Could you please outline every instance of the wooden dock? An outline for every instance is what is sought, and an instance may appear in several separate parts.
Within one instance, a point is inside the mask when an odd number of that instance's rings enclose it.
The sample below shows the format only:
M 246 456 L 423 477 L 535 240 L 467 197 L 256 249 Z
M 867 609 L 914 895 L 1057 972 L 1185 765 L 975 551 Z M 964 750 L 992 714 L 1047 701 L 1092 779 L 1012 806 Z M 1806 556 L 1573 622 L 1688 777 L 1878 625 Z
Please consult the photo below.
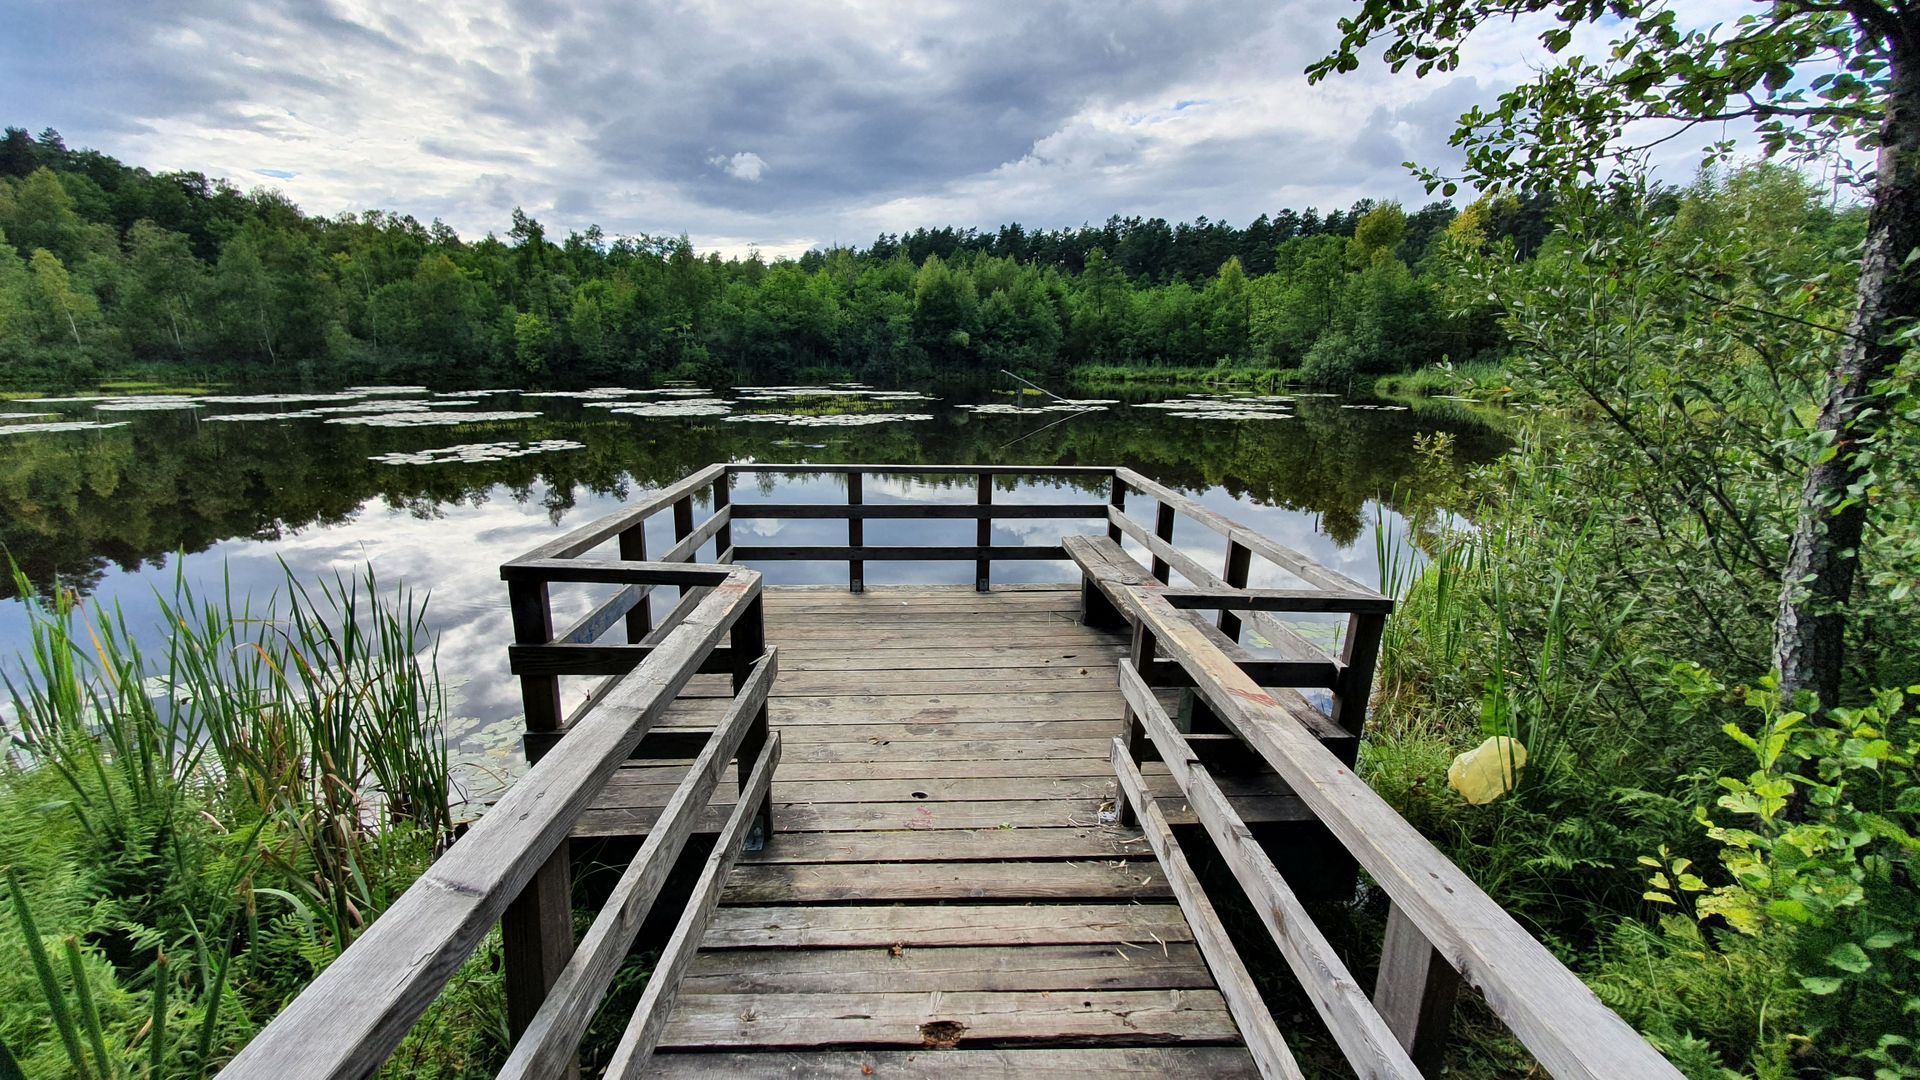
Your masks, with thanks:
M 1671 1067 L 1352 773 L 1388 600 L 1130 470 L 1090 467 L 716 465 L 505 565 L 532 770 L 228 1067 L 239 1077 L 364 1077 L 378 1067 L 493 925 L 502 928 L 512 1049 L 501 1077 L 575 1076 L 579 1042 L 620 965 L 637 949 L 658 958 L 617 1048 L 595 1067 L 606 1076 L 1301 1076 L 1299 1065 L 1214 906 L 1231 900 L 1269 936 L 1336 1047 L 1360 1076 L 1415 1077 L 1437 1071 L 1456 992 L 1474 990 L 1554 1076 L 1672 1077 Z M 1356 866 L 1393 902 L 1371 994 L 1313 923 L 1301 893 L 1350 890 Z M 737 500 L 737 476 L 812 472 L 844 477 L 843 504 Z M 869 519 L 973 519 L 977 541 L 964 546 L 874 546 L 863 539 Z M 732 522 L 755 519 L 844 519 L 845 545 L 735 545 Z M 971 587 L 868 587 L 864 567 L 880 560 L 970 564 Z M 957 480 L 955 502 L 867 503 L 862 478 L 876 473 Z M 752 565 L 797 560 L 845 563 L 846 587 L 767 587 Z M 1012 474 L 1048 474 L 1095 500 L 995 503 Z M 576 862 L 613 862 L 618 880 L 595 886 L 592 926 L 575 933 Z M 593 584 L 603 596 L 583 619 L 555 626 L 549 584 Z M 1058 544 L 995 544 L 994 521 L 1060 519 Z M 1057 560 L 1060 584 L 994 585 L 996 561 Z M 1196 523 L 1225 545 L 1215 570 L 1174 538 L 1178 520 Z M 1202 884 L 1182 848 L 1203 843 L 1234 882 Z M 674 545 L 650 559 L 642 527 L 652 514 L 672 512 Z M 1300 616 L 1342 619 L 1336 647 L 1299 632 Z M 582 705 L 563 712 L 562 679 L 599 680 Z M 1268 569 L 1269 588 L 1248 587 L 1255 559 Z M 1152 525 L 1127 508 L 1130 493 L 1152 510 Z
M 1082 626 L 1078 585 L 977 591 L 972 588 L 768 589 L 766 631 L 781 660 L 769 708 L 785 749 L 773 786 L 775 833 L 761 850 L 741 855 L 680 991 L 654 1063 L 674 1075 L 860 1075 L 875 1053 L 938 1046 L 983 1047 L 937 1063 L 1022 1072 L 1062 1067 L 1062 1054 L 1010 1046 L 1127 1046 L 1128 1053 L 1073 1060 L 1077 1068 L 1151 1075 L 1254 1075 L 1253 1065 L 1141 831 L 1116 825 L 1110 745 L 1124 718 L 1116 671 L 1128 645 L 1121 633 Z M 581 833 L 605 836 L 652 822 L 686 766 L 628 765 L 582 820 Z M 694 690 L 664 716 L 662 729 L 708 725 L 731 689 Z M 1250 820 L 1287 813 L 1257 778 L 1240 804 Z M 1152 779 L 1157 795 L 1178 797 L 1172 778 L 1161 764 Z M 724 817 L 734 793 L 715 793 L 711 822 Z M 744 1051 L 786 1051 L 769 1059 Z

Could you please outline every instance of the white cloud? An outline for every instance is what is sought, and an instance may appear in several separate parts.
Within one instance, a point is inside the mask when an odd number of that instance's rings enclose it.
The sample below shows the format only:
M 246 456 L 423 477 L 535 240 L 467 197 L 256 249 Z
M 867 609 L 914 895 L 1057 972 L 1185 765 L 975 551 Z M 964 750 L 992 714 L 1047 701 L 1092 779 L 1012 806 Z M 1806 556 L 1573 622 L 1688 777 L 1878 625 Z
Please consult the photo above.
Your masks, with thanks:
M 757 154 L 750 152 L 739 152 L 730 156 L 716 155 L 708 161 L 733 178 L 751 182 L 758 182 L 767 168 L 766 162 Z
M 433 5 L 414 0 L 205 0 L 190 6 L 100 0 L 96 4 L 24 5 L 0 39 L 0 95 L 20 124 L 50 127 L 137 165 L 249 179 L 266 173 L 309 212 L 328 214 L 378 207 L 446 221 L 467 236 L 503 230 L 515 205 L 544 220 L 553 236 L 597 222 L 610 233 L 688 234 L 702 247 L 780 254 L 922 225 L 1067 227 L 1115 214 L 1242 221 L 1286 207 L 1334 209 L 1362 197 L 1424 199 L 1400 161 L 1447 165 L 1456 159 L 1445 141 L 1459 112 L 1528 77 L 1544 57 L 1532 22 L 1488 23 L 1458 71 L 1417 79 L 1369 61 L 1359 71 L 1308 87 L 1303 67 L 1336 42 L 1340 0 L 1173 0 L 1126 6 L 1051 0 L 900 5 L 799 0 L 610 0 L 593 6 L 519 0 Z M 1708 21 L 1745 7 L 1749 0 L 1702 0 L 1688 13 Z M 1696 140 L 1675 140 L 1671 162 L 1684 171 Z M 1593 55 L 1605 31 L 1587 31 L 1575 45 Z

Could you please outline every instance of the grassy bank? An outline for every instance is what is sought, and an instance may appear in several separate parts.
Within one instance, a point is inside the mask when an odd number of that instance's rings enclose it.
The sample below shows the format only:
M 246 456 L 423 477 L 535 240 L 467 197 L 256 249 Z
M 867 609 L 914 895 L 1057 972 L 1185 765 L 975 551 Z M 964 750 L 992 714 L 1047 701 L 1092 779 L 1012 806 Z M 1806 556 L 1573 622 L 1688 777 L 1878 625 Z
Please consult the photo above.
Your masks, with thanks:
M 1501 401 L 1510 398 L 1516 390 L 1505 365 L 1491 362 L 1460 363 L 1444 363 L 1407 372 L 1380 376 L 1373 384 L 1373 393 L 1383 397 L 1461 397 L 1484 401 Z
M 269 600 L 197 594 L 181 581 L 160 602 L 160 617 L 174 634 L 157 655 L 143 652 L 122 612 L 83 606 L 65 594 L 28 603 L 32 647 L 7 671 L 9 756 L 0 770 L 0 852 L 8 892 L 0 910 L 0 1041 L 9 1057 L 30 1077 L 201 1076 L 218 1068 L 412 882 L 453 835 L 442 697 L 420 601 L 404 590 L 387 592 L 370 576 L 305 587 L 291 579 Z M 499 981 L 482 958 L 456 979 L 446 1016 L 394 1059 L 420 1075 L 450 1074 L 502 1047 L 505 1033 L 490 1028 Z
M 1530 266 L 1464 252 L 1456 270 L 1478 295 L 1499 295 L 1517 348 L 1512 385 L 1544 407 L 1525 422 L 1514 451 L 1452 492 L 1439 468 L 1405 500 L 1413 526 L 1408 542 L 1381 540 L 1384 588 L 1404 598 L 1389 626 L 1364 771 L 1371 783 L 1692 1077 L 1919 1076 L 1920 880 L 1919 637 L 1909 616 L 1920 560 L 1914 478 L 1920 475 L 1920 356 L 1876 392 L 1876 405 L 1902 420 L 1875 437 L 1871 519 L 1844 624 L 1849 663 L 1838 701 L 1780 700 L 1769 651 L 1802 475 L 1822 451 L 1803 426 L 1816 410 L 1833 340 L 1821 327 L 1844 324 L 1849 284 L 1842 275 L 1796 294 L 1803 320 L 1757 319 L 1780 266 L 1841 266 L 1857 235 L 1795 176 L 1770 174 L 1703 186 L 1676 213 L 1573 218 Z M 1448 785 L 1453 757 L 1499 735 L 1523 745 L 1526 759 L 1504 796 L 1475 806 Z M 1709 269 L 1723 288 L 1710 296 L 1694 284 Z M 1487 380 L 1455 370 L 1448 388 Z
M 1237 387 L 1275 387 L 1298 383 L 1301 369 L 1270 367 L 1175 367 L 1108 365 L 1083 365 L 1072 369 L 1069 377 L 1077 383 L 1100 384 L 1187 385 Z

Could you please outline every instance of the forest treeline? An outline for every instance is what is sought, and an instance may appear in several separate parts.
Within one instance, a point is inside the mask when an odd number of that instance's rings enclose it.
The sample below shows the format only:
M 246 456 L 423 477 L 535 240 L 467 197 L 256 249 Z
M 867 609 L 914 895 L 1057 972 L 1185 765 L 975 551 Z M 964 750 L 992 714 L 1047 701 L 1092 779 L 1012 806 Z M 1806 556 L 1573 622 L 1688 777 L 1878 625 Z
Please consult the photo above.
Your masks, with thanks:
M 1412 211 L 1366 199 L 1343 211 L 1285 210 L 1238 227 L 1202 218 L 1187 224 L 1129 217 L 1063 230 L 925 228 L 775 261 L 698 253 L 685 237 L 607 236 L 596 226 L 555 241 L 537 221 L 516 209 L 506 235 L 465 241 L 446 225 L 390 211 L 312 217 L 272 188 L 247 191 L 196 172 L 149 172 L 90 149 L 69 149 L 57 132 L 6 128 L 0 156 L 0 379 L 16 384 L 81 383 L 128 371 L 175 370 L 231 380 L 292 371 L 312 377 L 427 376 L 442 370 L 534 381 L 793 375 L 837 371 L 880 377 L 1014 369 L 1051 376 L 1081 365 L 1300 368 L 1308 381 L 1330 384 L 1495 350 L 1502 341 L 1491 314 L 1443 310 L 1425 267 L 1436 237 L 1465 228 L 1527 257 L 1547 233 L 1549 202 L 1540 198 L 1479 202 L 1463 212 L 1443 200 Z

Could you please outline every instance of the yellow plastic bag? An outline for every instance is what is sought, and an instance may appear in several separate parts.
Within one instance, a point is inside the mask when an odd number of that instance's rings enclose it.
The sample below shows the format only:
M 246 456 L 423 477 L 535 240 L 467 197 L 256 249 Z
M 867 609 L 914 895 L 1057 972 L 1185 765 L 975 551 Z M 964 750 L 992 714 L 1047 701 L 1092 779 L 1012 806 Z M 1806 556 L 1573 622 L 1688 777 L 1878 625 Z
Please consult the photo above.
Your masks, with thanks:
M 1481 805 L 1492 802 L 1513 789 L 1517 782 L 1519 770 L 1526 764 L 1527 752 L 1523 744 L 1506 736 L 1489 737 L 1477 747 L 1456 757 L 1450 766 L 1447 775 L 1449 785 L 1473 805 Z

